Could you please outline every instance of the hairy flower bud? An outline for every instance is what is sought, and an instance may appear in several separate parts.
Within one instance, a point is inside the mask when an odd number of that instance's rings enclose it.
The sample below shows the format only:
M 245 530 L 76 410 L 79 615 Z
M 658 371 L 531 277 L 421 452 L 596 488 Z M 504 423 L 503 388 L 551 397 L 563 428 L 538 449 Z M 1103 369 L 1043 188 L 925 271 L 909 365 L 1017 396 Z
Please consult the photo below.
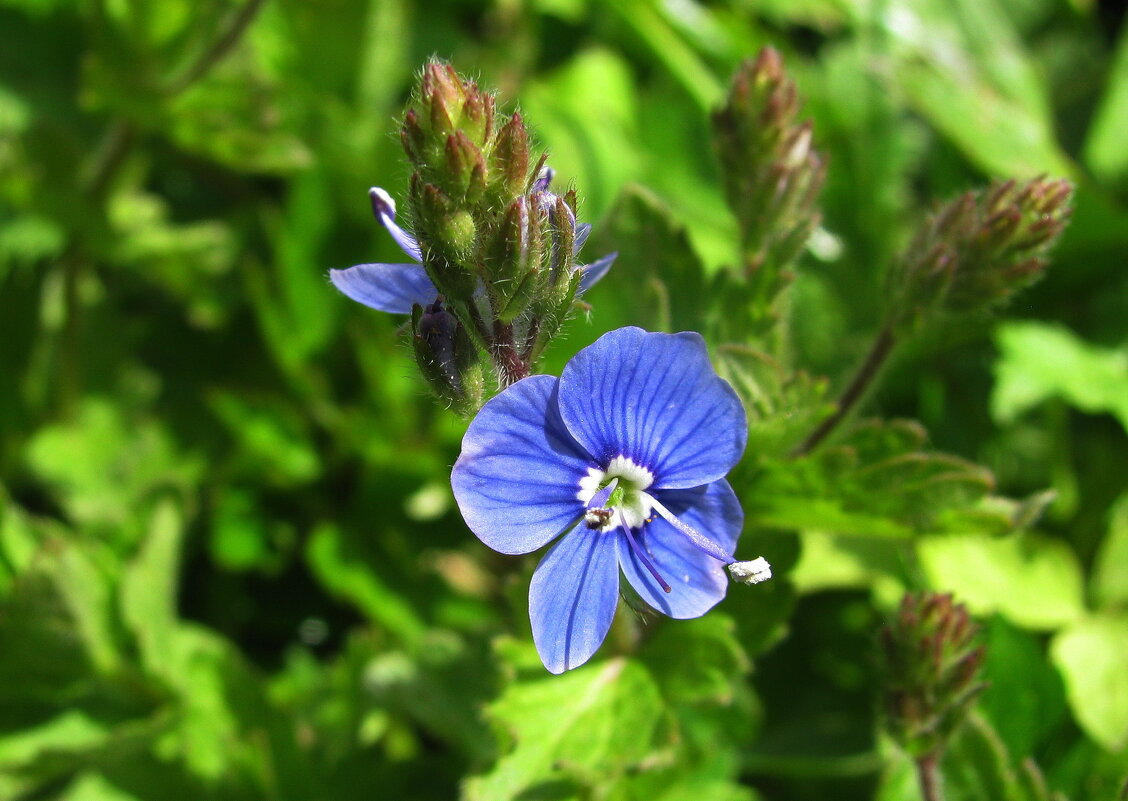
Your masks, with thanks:
M 978 677 L 985 650 L 975 642 L 979 628 L 972 623 L 965 607 L 954 603 L 950 595 L 922 593 L 905 595 L 898 614 L 880 633 L 880 658 L 883 675 L 883 704 L 886 722 L 891 735 L 913 758 L 938 754 L 962 722 L 974 701 L 986 686 Z
M 515 113 L 499 131 L 493 146 L 491 165 L 491 170 L 496 171 L 498 175 L 498 193 L 504 197 L 512 197 L 525 191 L 529 176 L 529 147 L 528 134 L 520 114 Z
M 889 293 L 895 321 L 903 326 L 935 310 L 958 312 L 987 308 L 1007 301 L 1015 292 L 1036 280 L 1045 270 L 1049 250 L 1061 234 L 1069 218 L 1072 187 L 1067 181 L 1038 178 L 1024 183 L 1012 181 L 996 182 L 984 191 L 965 193 L 937 210 L 924 221 L 890 273 Z
M 425 307 L 414 305 L 412 313 L 413 344 L 418 367 L 434 393 L 460 414 L 471 414 L 481 406 L 484 384 L 483 376 L 476 349 L 464 328 L 455 315 L 445 308 L 440 300 Z
M 797 121 L 801 106 L 795 85 L 786 74 L 777 51 L 765 47 L 755 61 L 745 61 L 733 78 L 726 104 L 713 115 L 716 145 L 723 168 L 723 178 L 727 198 L 740 226 L 746 269 L 751 272 L 762 269 L 768 263 L 785 266 L 797 256 L 819 219 L 816 202 L 825 178 L 825 161 L 812 147 L 811 124 Z
M 723 270 L 717 275 L 716 295 L 726 300 L 722 318 L 729 329 L 721 335 L 746 340 L 766 335 L 778 318 L 774 302 L 793 277 L 790 266 L 802 252 L 820 218 L 817 203 L 825 178 L 826 162 L 813 147 L 811 124 L 799 120 L 801 105 L 795 85 L 785 72 L 777 51 L 765 47 L 755 61 L 745 61 L 733 77 L 725 105 L 713 114 L 714 140 L 722 168 L 722 178 L 727 200 L 740 228 L 740 271 Z

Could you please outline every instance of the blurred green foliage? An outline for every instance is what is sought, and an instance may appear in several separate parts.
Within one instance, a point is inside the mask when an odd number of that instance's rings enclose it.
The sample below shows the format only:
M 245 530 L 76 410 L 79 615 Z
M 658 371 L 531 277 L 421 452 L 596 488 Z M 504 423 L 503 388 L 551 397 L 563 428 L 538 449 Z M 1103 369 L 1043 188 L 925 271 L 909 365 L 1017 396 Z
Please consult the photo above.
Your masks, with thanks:
M 1128 32 L 1120 5 L 1089 0 L 205 0 L 0 0 L 0 799 L 80 801 L 423 799 L 871 799 L 918 799 L 910 763 L 878 732 L 873 637 L 906 588 L 954 591 L 985 624 L 987 692 L 946 757 L 949 799 L 1112 799 L 1124 780 L 1128 752 L 1128 248 Z M 435 53 L 494 87 L 507 111 L 520 106 L 564 185 L 573 180 L 596 227 L 586 253 L 620 251 L 619 262 L 545 360 L 553 373 L 579 348 L 616 325 L 702 329 L 710 313 L 702 287 L 735 255 L 738 228 L 725 203 L 708 121 L 737 65 L 768 43 L 782 52 L 828 165 L 821 224 L 799 262 L 784 314 L 791 332 L 771 356 L 740 343 L 714 342 L 717 365 L 749 403 L 752 447 L 733 479 L 749 517 L 740 552 L 769 558 L 777 576 L 761 588 L 734 587 L 720 607 L 697 622 L 621 620 L 593 664 L 557 679 L 543 672 L 529 639 L 524 592 L 535 559 L 499 558 L 465 530 L 446 483 L 464 425 L 428 399 L 393 319 L 347 302 L 327 285 L 327 269 L 398 257 L 371 217 L 365 191 L 374 183 L 403 198 L 407 175 L 393 132 L 416 69 Z M 932 202 L 998 178 L 1045 174 L 1076 181 L 1076 214 L 1045 279 L 996 320 L 980 315 L 943 318 L 900 348 L 865 408 L 891 420 L 851 425 L 809 458 L 785 458 L 822 417 L 876 332 L 885 272 Z

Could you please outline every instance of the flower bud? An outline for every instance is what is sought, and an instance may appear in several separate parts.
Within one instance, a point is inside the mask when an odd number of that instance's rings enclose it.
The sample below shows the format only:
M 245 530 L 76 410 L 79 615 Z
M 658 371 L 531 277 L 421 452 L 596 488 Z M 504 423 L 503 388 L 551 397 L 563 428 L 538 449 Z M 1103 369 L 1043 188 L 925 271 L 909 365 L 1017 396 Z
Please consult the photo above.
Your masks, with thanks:
M 986 191 L 965 193 L 936 211 L 921 224 L 907 250 L 901 255 L 890 274 L 889 293 L 895 322 L 902 326 L 937 310 L 961 312 L 987 308 L 1005 302 L 1017 291 L 1040 277 L 1046 267 L 1048 252 L 1063 231 L 1069 216 L 1072 187 L 1067 181 L 1039 178 L 1020 184 L 1013 181 L 995 182 Z
M 519 113 L 515 113 L 498 133 L 493 145 L 491 163 L 491 172 L 498 175 L 498 185 L 496 190 L 500 196 L 507 199 L 524 192 L 528 183 L 529 163 L 529 146 L 527 130 Z
M 537 209 L 532 207 L 528 196 L 519 196 L 509 207 L 497 234 L 487 273 L 490 289 L 494 296 L 500 319 L 504 322 L 510 322 L 526 308 L 540 282 L 540 266 L 543 248 L 541 229 L 543 220 Z
M 764 279 L 773 282 L 780 269 L 797 256 L 820 217 L 815 206 L 825 178 L 825 161 L 812 147 L 811 125 L 797 120 L 801 107 L 794 83 L 787 77 L 777 51 L 765 47 L 754 62 L 745 62 L 733 78 L 726 104 L 713 115 L 716 145 L 721 162 L 726 196 L 740 227 L 746 272 L 754 272 L 768 265 L 776 265 Z
M 472 414 L 480 407 L 484 388 L 484 380 L 476 349 L 464 328 L 453 313 L 446 309 L 440 300 L 426 307 L 414 306 L 412 314 L 413 343 L 417 364 L 432 390 L 437 396 L 461 414 Z
M 964 606 L 954 604 L 951 595 L 905 594 L 898 614 L 880 633 L 880 658 L 883 677 L 883 704 L 886 722 L 891 736 L 914 758 L 938 754 L 965 718 L 973 702 L 987 685 L 978 679 L 985 649 L 975 643 L 979 628 L 972 623 Z

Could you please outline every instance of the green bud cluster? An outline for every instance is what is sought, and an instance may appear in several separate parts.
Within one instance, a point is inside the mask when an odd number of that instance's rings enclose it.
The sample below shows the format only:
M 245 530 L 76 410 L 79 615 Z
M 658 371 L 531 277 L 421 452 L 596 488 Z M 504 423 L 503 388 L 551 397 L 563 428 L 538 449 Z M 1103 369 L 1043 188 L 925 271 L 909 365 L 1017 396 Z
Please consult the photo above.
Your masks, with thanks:
M 778 51 L 765 47 L 754 61 L 745 61 L 734 76 L 725 105 L 712 116 L 726 196 L 740 227 L 746 270 L 758 270 L 767 260 L 783 266 L 793 261 L 802 250 L 820 217 L 816 204 L 825 179 L 826 162 L 812 146 L 812 129 L 809 121 L 799 122 L 801 105 L 795 85 L 786 74 Z
M 897 615 L 880 633 L 880 658 L 883 677 L 883 710 L 889 734 L 913 758 L 938 756 L 966 717 L 974 701 L 986 687 L 979 676 L 985 650 L 975 642 L 979 628 L 972 623 L 965 607 L 954 603 L 951 595 L 925 593 L 905 595 Z
M 1018 290 L 1036 281 L 1046 269 L 1048 254 L 1067 224 L 1071 210 L 1072 185 L 1064 180 L 1052 180 L 1040 177 L 1024 183 L 1012 181 L 996 182 L 984 191 L 965 193 L 932 213 L 920 226 L 906 251 L 901 255 L 890 274 L 889 295 L 895 324 L 901 327 L 935 311 L 964 312 L 988 308 L 1005 302 Z
M 714 140 L 721 164 L 726 199 L 736 218 L 740 234 L 741 271 L 718 272 L 717 296 L 731 299 L 723 314 L 735 338 L 746 339 L 766 334 L 776 320 L 775 300 L 794 277 L 789 269 L 807 243 L 820 218 L 817 202 L 826 177 L 826 162 L 812 146 L 811 122 L 799 120 L 801 105 L 794 82 L 787 76 L 778 52 L 766 47 L 754 61 L 745 61 L 733 77 L 725 105 L 713 114 Z
M 413 319 L 416 343 L 425 343 L 419 365 L 441 397 L 459 407 L 470 407 L 478 401 L 462 392 L 478 379 L 452 381 L 442 355 L 468 350 L 479 359 L 488 355 L 503 386 L 524 377 L 573 306 L 580 279 L 573 256 L 577 199 L 573 190 L 559 196 L 547 191 L 546 182 L 537 182 L 545 163 L 531 160 L 529 135 L 520 114 L 499 115 L 494 97 L 460 75 L 449 65 L 434 60 L 425 66 L 415 95 L 403 118 L 401 141 L 413 169 L 410 187 L 410 211 L 425 270 L 440 292 L 444 312 L 455 322 L 449 334 L 466 340 L 455 349 L 452 343 L 434 344 L 447 325 L 421 332 L 419 324 L 431 318 L 423 311 Z M 479 364 L 460 355 L 454 370 L 470 370 Z

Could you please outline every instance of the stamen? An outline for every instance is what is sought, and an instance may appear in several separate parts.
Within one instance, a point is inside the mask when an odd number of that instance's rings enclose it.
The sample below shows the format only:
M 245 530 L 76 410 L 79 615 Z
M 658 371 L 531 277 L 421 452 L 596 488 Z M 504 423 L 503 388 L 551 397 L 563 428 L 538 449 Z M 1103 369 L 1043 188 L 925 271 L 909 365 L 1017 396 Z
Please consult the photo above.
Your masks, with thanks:
M 728 568 L 734 580 L 746 584 L 757 584 L 769 580 L 772 576 L 771 566 L 762 556 L 753 560 L 729 563 Z
M 644 493 L 646 502 L 668 522 L 682 533 L 697 547 L 712 557 L 727 565 L 733 563 L 734 559 L 714 542 L 698 532 L 692 527 L 680 520 L 663 505 L 649 494 Z
M 633 535 L 630 527 L 627 523 L 625 517 L 620 510 L 619 517 L 620 515 L 621 526 L 625 533 L 629 544 L 632 550 L 646 568 L 666 593 L 670 593 L 672 589 L 669 584 L 665 581 L 648 558 L 643 550 L 636 541 Z

